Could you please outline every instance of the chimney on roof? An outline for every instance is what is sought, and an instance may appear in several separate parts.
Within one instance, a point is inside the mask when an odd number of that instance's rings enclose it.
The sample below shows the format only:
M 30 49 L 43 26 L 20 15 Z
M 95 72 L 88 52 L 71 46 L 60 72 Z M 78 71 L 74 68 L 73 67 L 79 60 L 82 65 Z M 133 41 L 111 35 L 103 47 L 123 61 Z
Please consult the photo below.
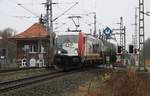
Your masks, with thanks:
M 43 25 L 44 25 L 44 21 L 42 13 L 39 19 L 39 23 Z

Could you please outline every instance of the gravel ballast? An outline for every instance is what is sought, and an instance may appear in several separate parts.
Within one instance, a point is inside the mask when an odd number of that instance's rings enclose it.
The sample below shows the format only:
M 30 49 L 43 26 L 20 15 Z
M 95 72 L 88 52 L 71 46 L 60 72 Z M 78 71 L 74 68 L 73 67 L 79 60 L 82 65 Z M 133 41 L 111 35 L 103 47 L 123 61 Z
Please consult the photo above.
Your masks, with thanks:
M 26 78 L 34 76 L 48 73 L 52 71 L 51 69 L 39 68 L 40 69 L 36 68 L 38 69 L 32 69 L 24 70 L 16 71 L 12 72 L 0 73 L 0 82 L 4 82 L 9 81 L 20 79 Z
M 79 86 L 86 83 L 87 82 L 91 81 L 93 78 L 97 77 L 97 72 L 99 72 L 99 70 L 97 69 L 91 69 L 83 72 L 79 72 L 64 76 L 65 77 L 59 77 L 59 78 L 47 81 L 44 81 L 40 83 L 36 84 L 23 88 L 17 90 L 13 90 L 13 92 L 9 92 L 1 94 L 0 95 L 1 96 L 63 96 L 68 92 L 74 91 L 79 89 Z

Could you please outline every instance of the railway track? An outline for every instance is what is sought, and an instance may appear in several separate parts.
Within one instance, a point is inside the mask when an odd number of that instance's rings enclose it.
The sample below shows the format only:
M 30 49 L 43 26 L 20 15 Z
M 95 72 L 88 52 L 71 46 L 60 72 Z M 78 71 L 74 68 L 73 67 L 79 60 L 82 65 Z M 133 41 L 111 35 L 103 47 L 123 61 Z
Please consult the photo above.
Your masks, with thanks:
M 31 68 L 16 68 L 16 69 L 6 69 L 6 70 L 0 70 L 0 73 L 9 73 L 9 72 L 24 71 L 24 70 L 31 70 L 31 69 L 43 69 L 38 67 L 31 67 Z M 43 68 L 44 68 L 44 67 Z
M 22 79 L 14 80 L 15 81 L 1 82 L 0 85 L 0 93 L 2 93 L 6 92 L 20 88 L 25 87 L 29 85 L 41 82 L 48 80 L 54 79 L 59 77 L 64 76 L 68 74 L 71 74 L 73 72 L 62 72 L 58 71 L 60 72 L 53 72 L 45 74 L 32 77 Z

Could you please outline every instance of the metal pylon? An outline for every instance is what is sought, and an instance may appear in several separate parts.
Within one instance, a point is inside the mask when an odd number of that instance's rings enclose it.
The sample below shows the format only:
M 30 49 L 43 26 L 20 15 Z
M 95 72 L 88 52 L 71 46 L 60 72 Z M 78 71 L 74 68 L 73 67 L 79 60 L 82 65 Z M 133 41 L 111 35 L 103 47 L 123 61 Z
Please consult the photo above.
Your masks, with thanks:
M 139 70 L 141 71 L 145 71 L 146 70 L 145 66 L 145 62 L 144 51 L 143 52 L 144 48 L 145 35 L 144 30 L 144 0 L 139 0 Z
M 120 17 L 120 45 L 122 46 L 122 50 L 125 50 L 126 48 L 126 35 L 125 37 L 126 33 L 126 29 L 123 25 L 123 17 Z
M 124 39 L 123 46 L 123 50 L 126 50 L 126 29 L 125 25 L 123 29 L 123 33 L 124 37 L 123 35 Z
M 47 0 L 46 3 L 46 26 L 49 32 L 53 32 L 53 20 L 52 17 L 53 19 L 52 15 L 53 17 L 52 10 L 52 0 Z
M 53 13 L 52 4 L 53 4 L 52 0 L 46 0 L 45 7 L 46 5 L 46 24 L 47 30 L 49 33 L 49 53 L 48 51 L 49 57 L 49 65 L 47 65 L 47 67 L 51 67 L 53 63 L 54 59 L 54 45 L 53 41 L 54 43 L 54 38 L 55 36 L 53 32 Z
M 123 31 L 122 28 L 123 30 L 123 19 L 124 18 L 120 17 L 120 44 L 123 48 L 123 33 L 122 35 Z
M 135 10 L 135 31 L 134 36 L 135 34 L 134 39 L 134 45 L 136 49 L 138 46 L 138 39 L 137 41 L 138 35 L 137 37 L 138 31 L 138 11 L 139 7 L 136 7 Z

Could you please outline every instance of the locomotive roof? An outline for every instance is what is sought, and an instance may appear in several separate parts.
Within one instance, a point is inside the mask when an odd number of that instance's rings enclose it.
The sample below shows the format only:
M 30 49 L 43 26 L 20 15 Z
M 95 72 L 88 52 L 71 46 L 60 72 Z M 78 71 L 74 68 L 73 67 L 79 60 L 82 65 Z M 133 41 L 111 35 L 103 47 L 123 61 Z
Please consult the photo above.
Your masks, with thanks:
M 56 32 L 56 35 L 79 35 L 80 32 Z M 81 33 L 84 33 L 85 36 L 96 38 L 91 35 L 83 32 Z
M 80 32 L 56 32 L 56 37 L 62 35 L 79 35 Z M 92 39 L 98 40 L 102 41 L 100 39 L 96 38 L 89 34 L 83 32 L 86 38 L 87 37 L 88 37 Z
M 56 32 L 56 36 L 61 35 L 79 35 L 79 32 Z

